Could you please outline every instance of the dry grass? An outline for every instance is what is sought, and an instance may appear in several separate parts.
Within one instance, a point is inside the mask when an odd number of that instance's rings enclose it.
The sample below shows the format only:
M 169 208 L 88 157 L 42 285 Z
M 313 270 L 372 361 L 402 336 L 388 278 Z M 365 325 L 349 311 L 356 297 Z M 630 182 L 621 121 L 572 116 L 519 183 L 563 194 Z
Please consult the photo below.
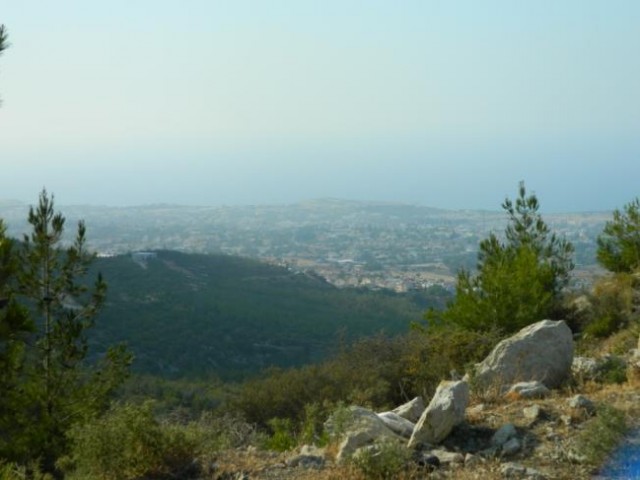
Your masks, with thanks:
M 477 400 L 470 405 L 467 420 L 469 427 L 495 430 L 507 423 L 513 423 L 516 427 L 523 444 L 522 451 L 507 460 L 541 471 L 548 479 L 591 479 L 594 473 L 593 465 L 577 464 L 569 460 L 563 452 L 567 451 L 577 435 L 592 418 L 587 412 L 570 408 L 568 400 L 577 393 L 576 387 L 554 392 L 551 397 L 539 400 L 511 399 L 494 397 L 490 403 L 479 409 Z M 217 468 L 211 479 L 224 478 L 221 474 L 244 472 L 252 479 L 349 480 L 365 480 L 364 475 L 353 466 L 337 466 L 330 462 L 321 470 L 286 467 L 286 460 L 292 453 L 279 454 L 250 449 L 241 451 L 233 450 L 221 452 L 216 460 Z M 636 384 L 629 383 L 621 385 L 607 385 L 585 384 L 579 391 L 597 404 L 608 404 L 624 412 L 630 420 L 637 422 L 640 417 L 640 394 Z M 462 466 L 442 468 L 432 474 L 415 468 L 395 476 L 398 480 L 438 479 L 483 480 L 502 479 L 499 459 L 483 460 L 469 469 Z M 540 419 L 533 421 L 525 417 L 523 411 L 527 406 L 539 405 L 543 413 Z
M 516 427 L 522 446 L 520 451 L 507 459 L 482 459 L 471 467 L 460 466 L 444 467 L 430 473 L 414 467 L 393 477 L 400 480 L 437 479 L 477 480 L 496 480 L 505 478 L 499 469 L 503 461 L 511 461 L 540 472 L 548 479 L 592 479 L 597 465 L 577 462 L 569 456 L 581 431 L 588 430 L 597 418 L 590 411 L 570 408 L 569 399 L 578 393 L 584 395 L 598 406 L 607 405 L 624 413 L 631 427 L 640 427 L 640 366 L 636 367 L 631 361 L 627 373 L 628 381 L 622 384 L 605 384 L 577 379 L 543 399 L 524 399 L 518 394 L 504 396 L 501 385 L 491 385 L 484 389 L 473 388 L 465 424 L 456 438 L 455 432 L 444 444 L 450 449 L 464 444 L 466 434 L 475 435 L 482 441 L 503 425 L 511 423 Z M 277 454 L 249 449 L 242 451 L 234 450 L 220 453 L 216 462 L 218 467 L 211 479 L 234 478 L 219 476 L 225 472 L 244 472 L 252 479 L 348 480 L 367 480 L 361 471 L 353 466 L 338 466 L 329 461 L 324 469 L 318 470 L 286 467 L 286 461 L 293 453 Z M 637 345 L 638 326 L 633 326 L 605 340 L 591 345 L 590 352 L 621 352 Z M 541 415 L 534 420 L 525 416 L 524 409 L 534 405 L 540 406 Z M 329 458 L 335 458 L 338 445 L 330 445 L 327 450 Z

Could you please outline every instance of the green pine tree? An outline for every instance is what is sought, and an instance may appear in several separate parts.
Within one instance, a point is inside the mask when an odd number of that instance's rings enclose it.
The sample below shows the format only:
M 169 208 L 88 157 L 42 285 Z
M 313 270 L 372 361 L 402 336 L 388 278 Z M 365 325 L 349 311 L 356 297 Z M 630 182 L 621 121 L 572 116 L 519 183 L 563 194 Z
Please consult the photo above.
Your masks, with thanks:
M 515 331 L 533 322 L 552 317 L 558 307 L 561 291 L 568 282 L 573 265 L 572 259 L 573 247 L 568 241 L 559 238 L 551 232 L 539 213 L 539 203 L 535 195 L 527 195 L 524 183 L 519 184 L 519 195 L 514 202 L 507 198 L 502 206 L 508 216 L 509 222 L 502 240 L 493 233 L 479 244 L 477 274 L 462 269 L 458 274 L 455 299 L 441 315 L 431 312 L 430 317 L 434 323 L 448 323 L 475 330 L 497 328 L 507 333 Z
M 8 42 L 8 38 L 7 31 L 5 25 L 1 24 L 0 24 L 0 54 L 9 46 Z
M 0 24 L 0 55 L 1 55 L 3 51 L 7 49 L 9 45 L 8 41 L 8 37 L 6 27 L 2 24 Z
M 29 318 L 26 310 L 16 300 L 15 293 L 17 269 L 18 265 L 15 253 L 15 242 L 6 236 L 6 230 L 4 224 L 0 219 L 0 393 L 0 453 L 12 450 L 16 436 L 21 432 L 15 421 L 15 413 L 20 405 L 20 373 L 24 358 L 26 344 L 29 334 L 33 332 L 33 325 Z
M 79 222 L 73 244 L 66 248 L 62 247 L 65 219 L 61 214 L 54 211 L 54 199 L 43 190 L 37 206 L 30 208 L 28 219 L 32 232 L 25 236 L 16 258 L 17 276 L 15 290 L 18 301 L 29 314 L 35 330 L 30 336 L 20 367 L 19 390 L 19 409 L 13 412 L 13 423 L 18 427 L 9 449 L 0 452 L 0 456 L 23 463 L 40 458 L 46 471 L 55 471 L 55 460 L 67 450 L 66 434 L 73 425 L 94 417 L 106 408 L 111 392 L 124 380 L 131 357 L 123 347 L 111 348 L 99 365 L 89 365 L 87 361 L 88 346 L 86 334 L 105 298 L 106 285 L 99 274 L 91 287 L 84 279 L 93 256 L 85 250 L 85 223 Z
M 630 273 L 640 268 L 640 198 L 636 199 L 625 205 L 623 211 L 616 209 L 613 214 L 613 220 L 606 222 L 602 233 L 598 238 L 597 258 L 600 264 L 611 272 L 622 273 Z

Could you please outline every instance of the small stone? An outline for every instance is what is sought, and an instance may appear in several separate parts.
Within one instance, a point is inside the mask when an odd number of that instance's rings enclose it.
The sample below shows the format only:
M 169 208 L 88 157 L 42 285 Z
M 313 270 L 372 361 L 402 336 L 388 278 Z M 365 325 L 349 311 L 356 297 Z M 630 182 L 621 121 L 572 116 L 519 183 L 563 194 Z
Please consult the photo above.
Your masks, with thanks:
M 537 470 L 532 468 L 527 467 L 526 470 L 525 474 L 526 478 L 533 480 L 546 480 L 547 478 L 544 474 Z
M 533 405 L 523 409 L 523 413 L 525 417 L 526 418 L 532 422 L 534 422 L 540 418 L 542 413 L 542 408 L 538 405 Z
M 471 454 L 472 453 L 467 453 L 465 456 L 464 461 L 465 467 L 469 467 L 468 468 L 476 466 L 484 461 L 482 459 L 480 456 Z
M 416 460 L 416 464 L 421 467 L 432 471 L 440 467 L 441 463 L 438 457 L 434 455 L 429 454 L 425 455 L 420 455 Z
M 593 402 L 587 398 L 582 395 L 576 395 L 570 399 L 568 403 L 571 408 L 576 409 L 582 409 L 588 413 L 591 414 L 595 413 L 595 406 Z
M 483 412 L 486 408 L 485 404 L 481 403 L 468 408 L 467 410 L 467 414 L 473 416 L 478 415 Z
M 478 452 L 478 454 L 482 457 L 488 459 L 492 459 L 497 457 L 499 452 L 499 447 L 491 447 Z
M 516 437 L 510 439 L 502 445 L 501 453 L 506 456 L 512 455 L 518 452 L 521 448 L 521 443 Z
M 564 425 L 569 426 L 570 426 L 573 424 L 573 420 L 571 416 L 569 415 L 562 415 L 560 416 L 560 420 Z
M 436 456 L 439 460 L 440 464 L 448 465 L 457 464 L 463 464 L 466 458 L 460 453 L 455 452 L 451 452 L 444 450 L 439 449 L 437 450 L 431 450 L 430 455 Z
M 301 467 L 307 469 L 321 469 L 324 467 L 325 461 L 324 457 L 312 455 L 298 455 L 291 458 L 286 462 L 286 466 L 291 467 Z
M 550 390 L 542 383 L 538 381 L 532 381 L 528 382 L 520 382 L 515 384 L 511 386 L 506 394 L 508 396 L 512 396 L 517 394 L 519 397 L 527 399 L 534 398 L 544 398 L 550 394 Z
M 491 439 L 491 445 L 496 446 L 500 446 L 504 444 L 509 440 L 517 435 L 516 427 L 510 423 L 504 425 L 497 430 L 494 434 Z
M 566 453 L 566 458 L 571 461 L 577 463 L 581 464 L 583 463 L 587 463 L 588 459 L 585 455 L 579 453 L 573 450 L 568 450 Z
M 555 442 L 560 440 L 561 438 L 561 436 L 557 433 L 553 431 L 548 431 L 545 436 L 545 439 L 549 441 L 553 441 Z
M 574 377 L 581 381 L 596 379 L 598 375 L 600 366 L 598 361 L 595 358 L 576 356 L 573 360 L 571 369 Z
M 506 478 L 520 478 L 526 474 L 526 467 L 516 463 L 510 462 L 501 465 L 500 468 L 501 475 Z

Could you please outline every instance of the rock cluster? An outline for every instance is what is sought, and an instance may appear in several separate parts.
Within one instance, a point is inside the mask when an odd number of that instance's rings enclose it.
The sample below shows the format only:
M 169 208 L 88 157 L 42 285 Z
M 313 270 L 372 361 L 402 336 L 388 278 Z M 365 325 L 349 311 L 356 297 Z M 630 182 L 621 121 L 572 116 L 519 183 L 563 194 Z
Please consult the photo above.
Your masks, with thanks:
M 378 413 L 359 407 L 350 407 L 345 411 L 337 412 L 327 422 L 324 428 L 340 441 L 336 462 L 342 463 L 365 452 L 375 451 L 390 442 L 408 449 L 417 464 L 432 468 L 441 465 L 474 465 L 486 458 L 510 458 L 523 449 L 523 440 L 512 423 L 505 424 L 483 440 L 470 439 L 476 448 L 457 451 L 445 448 L 443 444 L 453 431 L 464 422 L 470 396 L 470 383 L 474 388 L 483 389 L 498 385 L 500 394 L 514 395 L 520 398 L 541 398 L 549 395 L 550 389 L 559 386 L 571 373 L 573 358 L 573 341 L 571 332 L 564 321 L 544 320 L 523 329 L 513 336 L 499 343 L 487 358 L 476 366 L 475 374 L 460 381 L 442 381 L 427 407 L 419 396 L 393 410 Z M 519 475 L 531 478 L 544 478 L 540 472 L 513 464 L 504 464 L 504 476 L 509 477 Z M 523 414 L 532 425 L 544 415 L 539 406 L 533 405 L 524 410 Z M 571 402 L 571 408 L 589 410 L 590 406 L 583 399 L 575 397 Z
M 427 406 L 420 396 L 392 410 L 377 412 L 358 406 L 339 409 L 325 422 L 325 429 L 338 449 L 335 455 L 328 456 L 323 449 L 307 446 L 289 456 L 279 467 L 286 469 L 324 469 L 333 462 L 342 464 L 354 459 L 382 455 L 384 449 L 390 446 L 404 459 L 413 462 L 416 467 L 431 470 L 442 467 L 459 468 L 477 468 L 489 459 L 499 459 L 501 475 L 505 478 L 545 479 L 545 474 L 537 469 L 515 463 L 533 445 L 528 428 L 549 421 L 551 415 L 542 409 L 537 399 L 546 397 L 567 378 L 578 371 L 588 375 L 598 370 L 598 363 L 587 359 L 574 361 L 572 335 L 564 321 L 543 320 L 524 329 L 498 344 L 487 358 L 475 367 L 475 371 L 462 380 L 441 382 Z M 477 404 L 469 408 L 470 391 L 480 394 L 493 387 L 499 396 L 533 400 L 519 412 L 522 423 L 492 422 L 492 426 L 477 426 L 477 419 L 488 415 L 485 404 Z M 564 404 L 570 411 L 566 421 L 594 415 L 594 404 L 583 396 L 576 395 Z M 556 425 L 562 425 L 563 419 L 554 413 Z M 556 436 L 555 429 L 551 427 L 548 436 Z

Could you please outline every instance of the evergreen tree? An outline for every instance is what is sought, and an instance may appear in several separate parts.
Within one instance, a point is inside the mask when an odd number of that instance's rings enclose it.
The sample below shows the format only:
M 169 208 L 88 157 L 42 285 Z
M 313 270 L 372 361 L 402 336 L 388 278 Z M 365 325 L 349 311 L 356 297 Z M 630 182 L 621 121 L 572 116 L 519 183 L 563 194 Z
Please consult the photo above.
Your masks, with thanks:
M 597 258 L 600 264 L 611 272 L 622 273 L 630 273 L 640 268 L 640 199 L 637 198 L 624 206 L 624 211 L 615 210 L 611 221 L 606 222 L 603 232 L 598 238 Z
M 19 409 L 14 412 L 13 420 L 18 430 L 9 448 L 0 455 L 23 463 L 39 457 L 46 471 L 54 471 L 55 460 L 66 451 L 66 433 L 71 426 L 95 416 L 107 406 L 109 395 L 124 379 L 131 357 L 122 346 L 110 349 L 100 365 L 89 366 L 86 360 L 88 349 L 86 333 L 105 298 L 106 285 L 99 274 L 91 288 L 84 280 L 92 257 L 85 249 L 85 227 L 83 221 L 79 223 L 73 244 L 65 249 L 61 247 L 65 221 L 61 214 L 54 211 L 54 201 L 43 189 L 37 206 L 30 208 L 28 219 L 32 232 L 24 237 L 21 247 L 17 253 L 17 275 L 15 291 L 20 304 L 28 311 L 35 330 L 29 337 L 26 351 L 20 366 Z
M 524 183 L 519 184 L 519 196 L 514 202 L 507 198 L 502 205 L 508 216 L 509 222 L 504 235 L 504 242 L 493 233 L 479 244 L 477 271 L 475 275 L 464 269 L 458 273 L 455 299 L 441 315 L 440 320 L 470 329 L 479 330 L 490 328 L 499 328 L 506 332 L 513 332 L 531 323 L 552 316 L 559 303 L 560 293 L 568 281 L 573 265 L 572 259 L 573 247 L 568 241 L 559 238 L 551 232 L 539 213 L 539 203 L 535 195 L 527 195 Z
M 0 56 L 5 49 L 9 46 L 7 39 L 8 39 L 6 28 L 4 25 L 0 24 Z
M 4 224 L 0 219 L 0 393 L 0 452 L 5 452 L 11 448 L 19 429 L 15 422 L 15 412 L 20 403 L 19 393 L 20 383 L 20 368 L 23 361 L 27 337 L 33 330 L 33 325 L 29 318 L 25 309 L 17 303 L 14 292 L 16 284 L 17 265 L 14 241 L 6 236 L 6 230 Z
M 9 45 L 7 40 L 8 38 L 6 28 L 4 25 L 0 24 L 0 55 Z

